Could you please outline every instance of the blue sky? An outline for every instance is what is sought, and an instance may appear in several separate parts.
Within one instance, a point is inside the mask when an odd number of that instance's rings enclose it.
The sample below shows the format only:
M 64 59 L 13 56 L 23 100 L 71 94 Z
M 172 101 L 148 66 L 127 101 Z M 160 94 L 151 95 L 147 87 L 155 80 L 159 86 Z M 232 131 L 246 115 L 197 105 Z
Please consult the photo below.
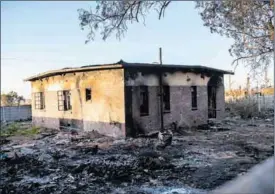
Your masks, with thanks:
M 162 20 L 158 20 L 155 11 L 151 12 L 146 19 L 146 27 L 142 24 L 129 24 L 125 38 L 120 41 L 113 36 L 105 41 L 101 40 L 101 36 L 96 37 L 95 41 L 85 44 L 87 32 L 80 29 L 77 10 L 79 8 L 88 8 L 94 6 L 95 2 L 54 2 L 50 1 L 40 2 L 1 2 L 1 92 L 7 92 L 13 90 L 29 99 L 31 91 L 30 83 L 22 81 L 25 78 L 47 70 L 95 64 L 113 63 L 122 59 L 129 62 L 154 62 L 158 61 L 158 48 L 162 46 L 163 52 L 163 63 L 174 64 L 197 65 L 202 65 L 229 70 L 233 70 L 231 63 L 233 59 L 228 53 L 228 49 L 233 41 L 225 37 L 222 37 L 216 34 L 211 34 L 209 29 L 203 26 L 203 23 L 198 13 L 194 8 L 194 2 L 175 2 L 171 3 L 166 11 L 165 16 Z M 232 78 L 234 82 L 234 87 L 244 84 L 248 70 L 241 66 L 237 68 L 236 73 Z M 269 77 L 273 79 L 272 71 L 269 71 Z M 225 84 L 229 83 L 226 76 Z

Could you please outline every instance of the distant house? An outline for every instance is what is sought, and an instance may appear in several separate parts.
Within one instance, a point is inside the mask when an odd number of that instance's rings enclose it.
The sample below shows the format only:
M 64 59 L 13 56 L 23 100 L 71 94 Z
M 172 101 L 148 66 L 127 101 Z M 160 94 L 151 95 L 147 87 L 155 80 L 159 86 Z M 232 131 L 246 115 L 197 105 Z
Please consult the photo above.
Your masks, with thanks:
M 39 126 L 58 129 L 63 127 L 68 128 L 73 128 L 86 131 L 96 130 L 100 133 L 111 136 L 118 137 L 130 136 L 140 132 L 146 133 L 151 131 L 160 129 L 161 123 L 161 115 L 163 115 L 163 121 L 165 127 L 176 121 L 180 125 L 194 126 L 206 123 L 208 118 L 222 118 L 224 114 L 225 103 L 223 77 L 224 74 L 232 74 L 232 72 L 201 66 L 173 65 L 165 65 L 141 63 L 129 63 L 122 61 L 112 64 L 83 66 L 78 68 L 67 68 L 50 71 L 25 79 L 31 82 L 32 92 L 32 108 L 33 124 Z M 163 114 L 161 114 L 160 107 L 160 74 L 162 79 L 163 97 Z

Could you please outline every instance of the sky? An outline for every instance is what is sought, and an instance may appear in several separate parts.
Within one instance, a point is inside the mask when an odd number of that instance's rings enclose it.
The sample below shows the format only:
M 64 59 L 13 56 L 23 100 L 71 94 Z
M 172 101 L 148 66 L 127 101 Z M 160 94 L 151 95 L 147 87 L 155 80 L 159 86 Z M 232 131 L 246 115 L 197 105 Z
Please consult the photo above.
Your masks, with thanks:
M 164 64 L 202 65 L 227 70 L 233 70 L 232 62 L 234 58 L 231 57 L 228 51 L 234 40 L 215 34 L 211 34 L 209 29 L 203 26 L 203 23 L 196 9 L 194 2 L 172 2 L 167 9 L 164 18 L 159 21 L 155 11 L 150 12 L 146 18 L 146 26 L 141 23 L 129 24 L 127 32 L 122 40 L 117 40 L 114 35 L 105 41 L 102 40 L 100 36 L 96 36 L 95 40 L 86 45 L 85 42 L 88 31 L 82 31 L 79 25 L 78 13 L 76 9 L 83 8 L 88 9 L 96 7 L 94 2 L 50 1 L 37 2 L 31 1 L 27 2 L 5 1 L 1 1 L 1 93 L 6 93 L 13 90 L 26 98 L 30 98 L 31 94 L 31 90 L 30 83 L 22 80 L 28 77 L 45 71 L 67 67 L 74 67 L 93 64 L 115 63 L 122 59 L 128 62 L 139 62 L 150 63 L 159 61 L 159 47 L 162 47 L 163 59 Z M 232 82 L 232 87 L 236 89 L 240 85 L 244 86 L 246 81 L 246 75 L 250 70 L 241 65 L 236 68 L 235 75 L 231 77 Z M 273 74 L 274 70 L 270 68 L 268 76 L 273 84 Z M 228 85 L 228 75 L 224 79 L 226 88 Z

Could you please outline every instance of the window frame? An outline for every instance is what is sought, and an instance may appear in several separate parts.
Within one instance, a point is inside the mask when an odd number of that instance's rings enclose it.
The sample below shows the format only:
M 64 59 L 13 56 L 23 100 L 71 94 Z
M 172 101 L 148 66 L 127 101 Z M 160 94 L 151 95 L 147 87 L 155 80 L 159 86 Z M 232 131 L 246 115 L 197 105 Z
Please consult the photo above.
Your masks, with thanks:
M 57 91 L 58 108 L 58 111 L 68 111 L 72 110 L 71 99 L 71 91 L 69 90 L 59 90 L 61 91 Z
M 85 101 L 87 102 L 92 101 L 92 88 L 85 88 Z M 90 94 L 88 95 L 87 96 L 87 92 L 88 90 Z M 89 96 L 89 99 L 86 98 Z
M 35 92 L 34 95 L 34 108 L 37 110 L 41 110 L 45 109 L 45 101 L 44 92 Z
M 149 116 L 149 90 L 148 86 L 140 86 L 139 89 L 140 105 L 139 109 L 140 113 L 140 116 Z M 143 105 L 146 107 L 143 109 L 147 111 L 141 111 L 143 110 L 141 106 Z M 144 103 L 148 102 L 147 103 L 147 104 Z M 145 96 L 145 101 L 144 99 Z
M 198 110 L 198 106 L 197 91 L 197 86 L 191 86 L 191 109 L 194 110 Z
M 170 113 L 171 111 L 171 99 L 170 90 L 170 86 L 168 85 L 163 85 L 162 87 L 162 91 L 163 97 L 162 95 L 163 99 L 163 113 Z M 167 110 L 166 107 L 167 103 L 169 108 Z M 167 102 L 166 100 L 167 98 Z

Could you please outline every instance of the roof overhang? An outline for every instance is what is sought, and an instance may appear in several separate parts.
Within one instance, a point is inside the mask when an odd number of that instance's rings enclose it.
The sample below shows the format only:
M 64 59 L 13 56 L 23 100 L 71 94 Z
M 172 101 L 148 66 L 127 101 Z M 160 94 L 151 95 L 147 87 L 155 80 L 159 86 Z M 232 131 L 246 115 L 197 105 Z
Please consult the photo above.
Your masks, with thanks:
M 63 69 L 47 71 L 43 73 L 33 76 L 24 79 L 24 81 L 34 81 L 40 79 L 41 79 L 52 76 L 65 74 L 68 73 L 81 72 L 99 70 L 113 69 L 126 68 L 135 68 L 160 69 L 169 70 L 167 69 L 173 70 L 177 70 L 201 72 L 205 71 L 210 72 L 222 74 L 229 74 L 234 75 L 234 71 L 228 71 L 209 67 L 205 66 L 195 65 L 179 65 L 165 64 L 159 65 L 161 64 L 140 63 L 128 63 L 121 60 L 119 62 L 111 64 L 97 65 L 91 65 L 74 68 L 63 68 Z
M 58 75 L 60 75 L 68 73 L 81 72 L 97 70 L 113 69 L 122 68 L 122 65 L 118 64 L 114 65 L 97 65 L 84 67 L 74 68 L 67 68 L 56 70 L 47 71 L 37 75 L 29 77 L 23 80 L 26 81 L 32 81 L 40 79 L 47 77 Z

